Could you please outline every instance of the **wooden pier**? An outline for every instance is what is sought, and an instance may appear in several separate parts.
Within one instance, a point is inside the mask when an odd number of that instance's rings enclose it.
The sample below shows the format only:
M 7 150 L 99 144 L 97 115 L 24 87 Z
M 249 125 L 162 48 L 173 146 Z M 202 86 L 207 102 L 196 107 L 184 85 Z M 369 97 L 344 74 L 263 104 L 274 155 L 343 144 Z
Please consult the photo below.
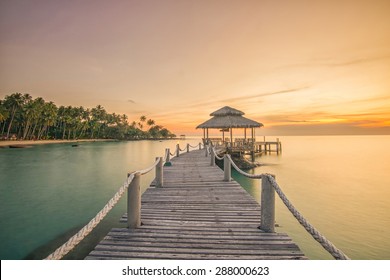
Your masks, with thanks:
M 114 228 L 108 234 L 85 259 L 233 259 L 307 259 L 287 234 L 281 233 L 266 233 L 259 230 L 260 218 L 260 205 L 234 180 L 224 182 L 224 173 L 219 167 L 210 165 L 210 156 L 206 157 L 204 149 L 181 154 L 171 160 L 172 165 L 163 167 L 163 187 L 154 187 L 153 183 L 142 196 L 141 219 L 142 223 L 140 227 L 134 229 L 122 228 Z M 127 214 L 122 219 L 123 223 L 127 221 Z

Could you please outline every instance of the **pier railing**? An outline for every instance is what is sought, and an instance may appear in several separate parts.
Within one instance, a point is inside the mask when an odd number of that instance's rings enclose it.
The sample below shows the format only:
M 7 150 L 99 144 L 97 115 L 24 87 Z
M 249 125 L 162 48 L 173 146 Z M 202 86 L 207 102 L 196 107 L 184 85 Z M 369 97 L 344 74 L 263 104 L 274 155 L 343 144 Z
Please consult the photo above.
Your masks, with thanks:
M 65 243 L 44 259 L 47 260 L 57 260 L 61 259 L 78 245 L 86 236 L 92 232 L 92 231 L 114 207 L 127 190 L 127 211 L 128 215 L 127 220 L 127 224 L 130 229 L 136 228 L 141 225 L 141 176 L 150 172 L 155 168 L 155 187 L 163 187 L 163 165 L 168 162 L 174 157 L 179 157 L 181 152 L 190 152 L 190 148 L 202 150 L 202 145 L 200 142 L 198 146 L 194 146 L 187 144 L 185 149 L 180 148 L 179 144 L 177 144 L 174 153 L 171 153 L 169 148 L 166 149 L 164 157 L 157 157 L 154 163 L 150 166 L 144 169 L 128 173 L 127 178 L 119 189 L 96 216 Z
M 164 157 L 157 157 L 154 163 L 147 168 L 140 170 L 128 173 L 127 178 L 119 189 L 103 208 L 92 220 L 66 242 L 46 258 L 48 260 L 56 260 L 61 259 L 79 244 L 103 219 L 117 203 L 127 190 L 127 224 L 130 230 L 141 226 L 141 177 L 155 169 L 155 187 L 163 187 L 164 183 L 163 176 L 163 168 L 164 164 L 169 163 L 173 157 L 179 157 L 182 152 L 188 153 L 191 149 L 202 149 L 202 143 L 196 146 L 188 145 L 183 149 L 177 144 L 174 152 L 172 154 L 169 148 L 166 149 Z M 219 157 L 214 147 L 210 145 L 204 146 L 206 157 L 210 155 L 210 165 L 215 166 L 215 159 L 224 160 L 224 181 L 231 181 L 231 166 L 237 170 L 240 174 L 249 178 L 262 180 L 261 187 L 261 219 L 259 229 L 265 232 L 274 232 L 275 220 L 275 191 L 283 202 L 298 221 L 335 259 L 349 259 L 343 252 L 338 249 L 307 221 L 298 211 L 287 198 L 276 181 L 274 175 L 270 174 L 249 174 L 241 170 L 234 162 L 227 153 L 223 157 Z
M 231 181 L 231 165 L 239 173 L 244 176 L 253 179 L 261 179 L 261 201 L 260 205 L 261 209 L 261 219 L 259 229 L 265 232 L 275 232 L 275 191 L 288 209 L 298 221 L 313 238 L 328 252 L 336 259 L 349 260 L 349 257 L 340 250 L 313 226 L 304 217 L 294 206 L 288 199 L 276 181 L 274 175 L 266 173 L 262 174 L 249 174 L 240 169 L 234 162 L 229 154 L 225 154 L 224 157 L 219 157 L 214 147 L 210 145 L 205 148 L 206 152 L 206 157 L 209 153 L 211 155 L 210 164 L 211 166 L 215 165 L 215 159 L 223 160 L 224 164 L 224 181 Z

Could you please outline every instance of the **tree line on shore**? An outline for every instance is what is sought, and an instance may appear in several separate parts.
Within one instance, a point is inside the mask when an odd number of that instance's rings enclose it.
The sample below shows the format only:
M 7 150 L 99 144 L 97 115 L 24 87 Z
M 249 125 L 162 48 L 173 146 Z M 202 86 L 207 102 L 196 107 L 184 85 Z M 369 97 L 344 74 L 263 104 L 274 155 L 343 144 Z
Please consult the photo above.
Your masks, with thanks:
M 127 115 L 124 114 L 108 113 L 100 104 L 91 109 L 82 107 L 62 106 L 57 106 L 52 102 L 48 102 L 40 97 L 34 98 L 29 94 L 13 93 L 0 100 L 0 133 L 1 139 L 21 139 L 26 140 L 57 139 L 92 139 L 96 138 L 129 140 L 140 139 L 149 139 L 172 138 L 176 136 L 167 129 L 162 126 L 156 124 L 154 120 L 142 116 L 136 121 L 129 122 Z

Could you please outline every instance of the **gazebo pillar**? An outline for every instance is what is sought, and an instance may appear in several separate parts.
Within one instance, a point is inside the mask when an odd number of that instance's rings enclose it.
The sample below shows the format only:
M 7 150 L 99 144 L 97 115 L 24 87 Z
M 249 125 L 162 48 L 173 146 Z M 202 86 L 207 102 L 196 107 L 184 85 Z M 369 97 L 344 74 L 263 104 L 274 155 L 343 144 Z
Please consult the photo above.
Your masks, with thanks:
M 203 139 L 205 139 L 206 138 L 205 133 L 205 128 L 203 128 Z
M 244 131 L 244 137 L 246 141 L 247 135 L 246 131 L 247 133 L 246 128 L 245 126 Z
M 226 142 L 225 141 L 224 132 L 224 128 L 222 128 L 222 143 Z
M 232 131 L 232 127 L 230 127 L 230 135 L 231 149 L 233 146 L 233 138 Z

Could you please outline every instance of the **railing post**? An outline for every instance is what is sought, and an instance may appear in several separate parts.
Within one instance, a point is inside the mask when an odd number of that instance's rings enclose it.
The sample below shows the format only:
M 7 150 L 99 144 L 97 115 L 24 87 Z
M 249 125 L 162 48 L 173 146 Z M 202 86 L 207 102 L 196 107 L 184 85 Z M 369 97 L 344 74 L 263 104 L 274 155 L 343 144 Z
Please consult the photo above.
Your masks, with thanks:
M 187 143 L 187 153 L 189 153 L 189 149 L 190 147 L 189 143 Z
M 199 143 L 199 150 L 201 150 L 201 143 Z
M 225 153 L 224 158 L 224 181 L 231 181 L 231 164 L 230 160 L 227 153 L 226 155 Z
M 141 199 L 140 180 L 141 174 L 138 172 L 134 174 L 134 177 L 129 186 L 127 194 L 128 194 L 127 201 L 127 224 L 129 229 L 134 229 L 140 227 L 141 223 Z
M 275 191 L 269 180 L 268 176 L 264 175 L 263 177 L 262 175 L 262 180 L 261 201 L 261 217 L 260 230 L 264 231 L 265 232 L 274 232 L 275 226 Z
M 210 166 L 215 166 L 215 152 L 213 147 L 211 147 L 210 155 L 211 153 L 210 160 Z
M 156 157 L 156 160 L 160 160 L 158 164 L 156 166 L 156 175 L 155 179 L 156 187 L 163 187 L 163 161 L 162 157 Z
M 205 145 L 205 155 L 207 158 L 208 154 L 208 148 L 207 150 L 208 146 L 209 145 Z
M 176 156 L 179 157 L 180 153 L 180 147 L 178 143 L 176 146 Z
M 170 162 L 170 148 L 166 148 L 166 152 L 167 156 L 166 158 L 166 162 Z

